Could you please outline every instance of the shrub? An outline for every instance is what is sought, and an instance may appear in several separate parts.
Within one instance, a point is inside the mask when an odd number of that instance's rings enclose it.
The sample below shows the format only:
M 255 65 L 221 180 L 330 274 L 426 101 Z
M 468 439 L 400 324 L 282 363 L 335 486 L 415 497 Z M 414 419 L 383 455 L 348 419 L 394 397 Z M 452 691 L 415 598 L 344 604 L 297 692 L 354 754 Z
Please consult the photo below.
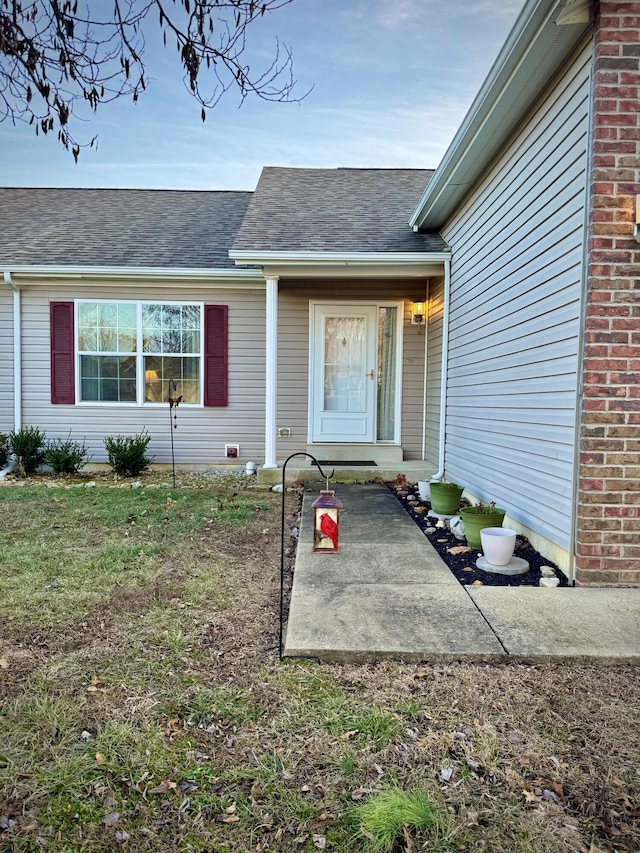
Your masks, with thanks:
M 48 442 L 45 453 L 45 460 L 52 468 L 55 474 L 62 475 L 75 475 L 89 460 L 85 444 L 71 440 L 69 432 L 69 436 L 66 440 L 58 439 Z
M 9 438 L 5 433 L 0 433 L 0 470 L 6 467 L 8 462 L 9 456 Z
M 139 434 L 128 436 L 118 435 L 105 437 L 104 444 L 107 451 L 109 464 L 118 475 L 133 477 L 138 475 L 148 468 L 154 457 L 145 457 L 145 452 L 152 437 L 144 430 Z
M 46 433 L 38 428 L 31 426 L 25 426 L 19 430 L 10 432 L 10 441 L 11 449 L 18 459 L 18 470 L 25 475 L 32 475 L 44 461 Z

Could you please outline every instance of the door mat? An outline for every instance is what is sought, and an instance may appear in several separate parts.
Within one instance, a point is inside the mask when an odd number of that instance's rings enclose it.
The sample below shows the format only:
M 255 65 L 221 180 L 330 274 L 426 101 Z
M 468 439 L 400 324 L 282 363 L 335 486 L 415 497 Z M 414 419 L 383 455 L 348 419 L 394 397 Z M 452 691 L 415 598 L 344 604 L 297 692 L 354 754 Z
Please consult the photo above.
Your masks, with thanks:
M 346 467 L 378 467 L 376 462 L 369 460 L 352 460 L 348 461 L 334 460 L 317 460 L 321 466 Z

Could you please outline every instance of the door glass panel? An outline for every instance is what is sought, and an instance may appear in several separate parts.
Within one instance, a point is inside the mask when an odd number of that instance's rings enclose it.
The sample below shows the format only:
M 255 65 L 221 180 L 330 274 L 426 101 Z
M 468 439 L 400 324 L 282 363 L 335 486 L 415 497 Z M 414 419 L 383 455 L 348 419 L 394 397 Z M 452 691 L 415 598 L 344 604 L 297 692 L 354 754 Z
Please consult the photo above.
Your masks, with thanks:
M 377 439 L 381 441 L 391 441 L 395 439 L 395 426 L 397 347 L 396 341 L 397 329 L 397 309 L 393 307 L 380 307 L 378 311 L 378 384 L 377 415 Z
M 325 322 L 324 347 L 324 411 L 331 411 L 356 413 L 365 411 L 366 404 L 364 383 L 365 369 L 366 317 L 326 317 Z

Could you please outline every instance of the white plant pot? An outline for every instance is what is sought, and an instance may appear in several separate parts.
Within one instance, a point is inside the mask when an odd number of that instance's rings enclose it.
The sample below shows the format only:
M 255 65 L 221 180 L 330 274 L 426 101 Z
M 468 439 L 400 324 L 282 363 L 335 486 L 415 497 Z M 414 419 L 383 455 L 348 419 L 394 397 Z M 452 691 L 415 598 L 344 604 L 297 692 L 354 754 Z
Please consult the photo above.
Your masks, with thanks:
M 480 532 L 483 553 L 486 559 L 490 564 L 498 566 L 504 566 L 508 564 L 512 558 L 515 546 L 516 536 L 516 531 L 506 528 L 484 528 Z
M 425 480 L 418 480 L 418 488 L 420 500 L 424 502 L 428 501 L 430 498 L 430 492 L 429 481 Z

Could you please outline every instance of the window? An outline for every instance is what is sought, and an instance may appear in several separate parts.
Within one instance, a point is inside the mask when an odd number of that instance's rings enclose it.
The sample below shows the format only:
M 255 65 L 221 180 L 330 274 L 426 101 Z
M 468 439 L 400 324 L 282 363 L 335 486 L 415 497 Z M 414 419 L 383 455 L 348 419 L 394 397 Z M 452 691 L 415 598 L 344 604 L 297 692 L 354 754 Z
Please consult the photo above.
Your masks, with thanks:
M 51 403 L 55 405 L 74 405 L 77 401 L 116 404 L 123 402 L 135 405 L 167 401 L 171 387 L 172 396 L 183 396 L 185 402 L 212 407 L 226 407 L 228 403 L 228 306 L 105 300 L 79 300 L 75 302 L 50 301 Z
M 90 301 L 77 301 L 77 347 L 80 402 L 138 403 L 165 403 L 169 396 L 182 396 L 184 403 L 202 405 L 203 306 L 195 304 Z

